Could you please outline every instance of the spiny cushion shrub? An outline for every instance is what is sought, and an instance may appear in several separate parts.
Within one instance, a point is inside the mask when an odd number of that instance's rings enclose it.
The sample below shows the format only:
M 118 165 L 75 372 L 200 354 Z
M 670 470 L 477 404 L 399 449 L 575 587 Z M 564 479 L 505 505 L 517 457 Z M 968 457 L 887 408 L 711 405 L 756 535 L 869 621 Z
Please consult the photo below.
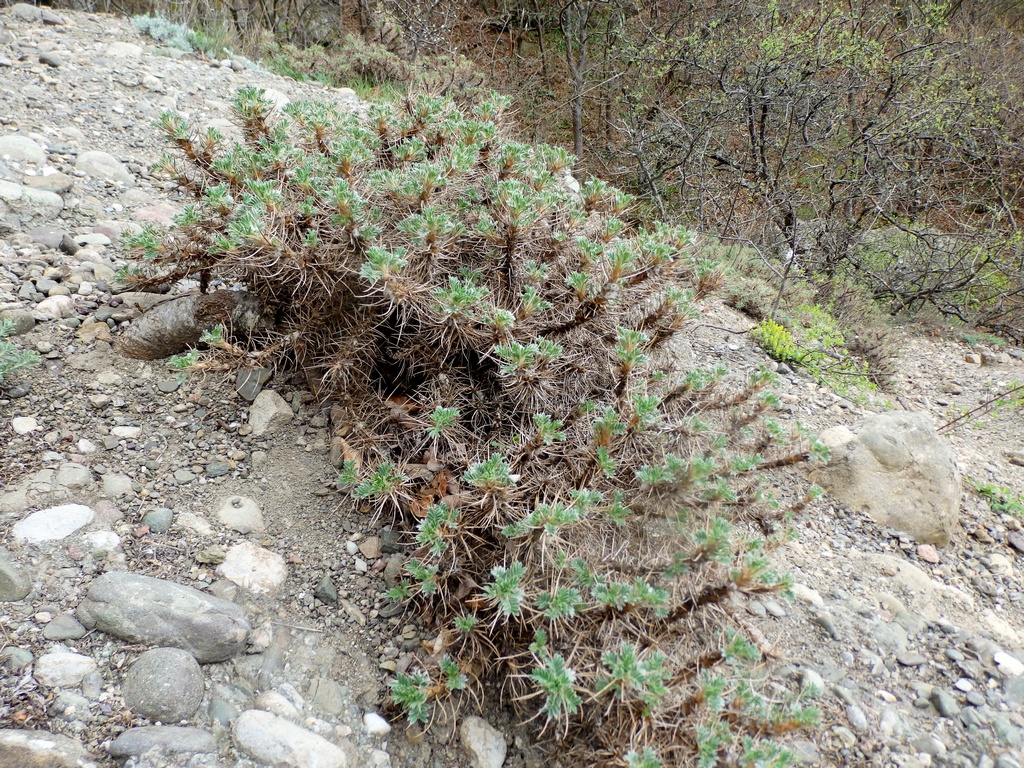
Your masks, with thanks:
M 323 103 L 292 103 L 276 114 L 259 91 L 246 90 L 234 102 L 245 143 L 229 147 L 215 131 L 198 132 L 173 113 L 161 118 L 165 134 L 178 153 L 158 164 L 196 198 L 166 234 L 147 229 L 134 240 L 154 283 L 198 274 L 245 286 L 260 299 L 277 329 L 260 343 L 264 352 L 292 355 L 321 397 L 331 399 L 345 459 L 339 483 L 370 513 L 403 527 L 413 548 L 392 599 L 409 601 L 436 631 L 435 639 L 391 685 L 394 699 L 414 724 L 430 724 L 436 703 L 476 708 L 490 689 L 566 751 L 596 765 L 786 765 L 791 757 L 772 738 L 810 723 L 816 714 L 797 699 L 781 701 L 760 691 L 750 668 L 761 656 L 732 613 L 733 596 L 787 590 L 787 578 L 773 571 L 767 556 L 783 533 L 775 523 L 787 510 L 758 487 L 770 469 L 823 454 L 820 444 L 774 420 L 770 371 L 730 377 L 724 369 L 679 370 L 664 350 L 694 316 L 705 289 L 719 281 L 717 265 L 699 259 L 691 233 L 668 225 L 632 232 L 622 219 L 631 197 L 595 179 L 576 190 L 566 175 L 574 159 L 561 149 L 509 141 L 501 118 L 510 100 L 494 95 L 465 113 L 448 100 L 424 97 L 372 108 L 363 121 Z

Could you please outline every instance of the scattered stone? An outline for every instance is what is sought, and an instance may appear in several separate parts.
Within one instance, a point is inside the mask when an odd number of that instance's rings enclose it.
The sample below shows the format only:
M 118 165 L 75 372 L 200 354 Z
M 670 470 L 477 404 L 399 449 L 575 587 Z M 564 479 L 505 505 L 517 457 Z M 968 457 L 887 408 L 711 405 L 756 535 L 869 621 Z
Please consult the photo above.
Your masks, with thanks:
M 53 68 L 59 68 L 63 63 L 62 58 L 57 54 L 53 52 L 44 52 L 39 55 L 39 62 Z
M 11 420 L 11 426 L 13 431 L 19 435 L 26 435 L 38 429 L 39 425 L 36 419 L 32 417 L 17 417 Z
M 928 699 L 938 712 L 940 716 L 947 717 L 954 717 L 960 712 L 960 708 L 952 694 L 939 687 L 934 687 Z
M 927 658 L 919 653 L 907 652 L 909 653 L 901 653 L 897 654 L 897 661 L 901 666 L 910 667 L 915 667 L 923 665 L 927 662 Z
M 108 56 L 131 58 L 139 58 L 143 55 L 144 50 L 141 46 L 131 43 L 116 41 L 106 46 L 104 53 Z
M 287 568 L 284 558 L 276 553 L 249 543 L 243 543 L 229 549 L 224 560 L 217 568 L 217 573 L 224 578 L 231 580 L 242 588 L 258 595 L 269 595 L 277 591 L 287 578 Z
M 322 578 L 314 590 L 314 596 L 318 599 L 325 603 L 333 604 L 337 602 L 338 598 L 337 590 L 331 577 L 329 575 Z
M 0 765 L 12 768 L 96 768 L 95 759 L 86 750 L 82 743 L 69 737 L 40 730 L 11 730 L 0 730 Z
M 225 461 L 213 461 L 206 465 L 206 475 L 211 478 L 221 477 L 228 474 L 231 470 L 231 464 Z
M 33 544 L 64 539 L 82 527 L 92 522 L 96 513 L 89 507 L 79 504 L 67 504 L 38 511 L 15 524 L 12 531 L 16 540 Z
M 812 472 L 813 479 L 844 503 L 867 514 L 880 525 L 906 532 L 922 543 L 941 545 L 947 544 L 958 524 L 961 493 L 960 479 L 949 444 L 938 436 L 930 417 L 924 413 L 890 412 L 867 416 L 853 437 L 843 436 L 833 441 L 831 461 L 825 468 Z
M 293 415 L 291 407 L 278 393 L 271 390 L 264 390 L 257 395 L 250 408 L 249 423 L 252 429 L 252 434 L 257 437 L 276 432 L 292 421 Z
M 55 295 L 47 298 L 36 305 L 35 311 L 45 319 L 54 321 L 69 317 L 74 313 L 74 302 L 70 296 L 60 295 Z
M 156 386 L 159 391 L 166 394 L 172 393 L 178 390 L 181 385 L 181 381 L 175 377 L 160 380 Z
M 1024 664 L 1014 656 L 1001 651 L 994 654 L 993 660 L 997 666 L 999 672 L 1006 677 L 1019 677 L 1024 674 Z
M 153 749 L 166 755 L 182 755 L 214 753 L 218 751 L 216 739 L 210 732 L 198 728 L 160 725 L 131 728 L 123 732 L 109 744 L 108 750 L 111 757 L 118 760 L 142 755 Z
M 174 515 L 173 510 L 166 508 L 159 508 L 146 513 L 142 519 L 142 524 L 146 526 L 154 533 L 164 533 L 170 528 Z
M 475 716 L 468 716 L 462 720 L 459 731 L 463 747 L 469 755 L 475 768 L 501 768 L 505 760 L 507 749 L 507 744 L 502 734 L 485 720 Z
M 108 153 L 100 151 L 88 151 L 79 155 L 75 164 L 75 169 L 89 176 L 130 187 L 134 185 L 135 181 L 133 174 L 119 161 Z
M 24 3 L 16 3 L 10 7 L 10 13 L 19 20 L 31 23 L 37 23 L 42 21 L 42 14 L 40 8 L 30 4 Z
M 35 321 L 30 311 L 22 309 L 7 309 L 0 312 L 0 320 L 5 320 L 13 324 L 14 335 L 22 335 L 31 331 L 35 326 Z
M 185 469 L 178 469 L 174 471 L 173 476 L 176 482 L 180 484 L 186 484 L 195 480 L 197 476 L 189 470 Z
M 243 651 L 247 634 L 251 628 L 243 610 L 235 604 L 189 587 L 151 577 L 121 572 L 110 572 L 99 576 L 91 585 L 86 599 L 78 606 L 77 617 L 87 628 L 96 628 L 130 642 L 176 647 L 189 651 L 201 663 L 224 661 Z
M 103 494 L 110 498 L 120 498 L 134 495 L 133 482 L 132 478 L 123 474 L 108 473 L 103 476 L 101 483 Z
M 278 768 L 347 768 L 349 762 L 346 753 L 338 746 L 318 735 L 274 714 L 260 710 L 247 710 L 238 717 L 233 726 L 232 735 L 236 747 L 251 758 Z
M 222 504 L 217 513 L 218 520 L 228 528 L 243 534 L 247 534 L 254 531 L 261 532 L 267 530 L 262 512 L 256 502 L 251 498 L 239 496 L 233 496 L 226 499 Z
M 935 547 L 929 544 L 922 544 L 918 546 L 917 551 L 918 556 L 924 561 L 931 564 L 940 564 L 940 558 Z
M 33 675 L 40 684 L 48 688 L 73 688 L 80 684 L 85 675 L 97 669 L 97 663 L 90 657 L 72 652 L 59 651 L 45 654 L 37 659 L 34 665 Z
M 236 373 L 236 392 L 246 401 L 251 402 L 260 394 L 264 385 L 270 380 L 273 372 L 271 368 L 263 367 L 241 369 Z
M 15 134 L 0 136 L 0 158 L 17 163 L 27 163 L 42 167 L 46 164 L 47 158 L 46 151 L 35 141 L 27 137 Z
M 367 712 L 363 717 L 363 721 L 364 727 L 367 733 L 372 736 L 386 736 L 391 732 L 392 727 L 388 721 L 375 712 Z
M 301 715 L 301 711 L 290 701 L 278 691 L 264 691 L 257 696 L 254 701 L 254 708 L 262 710 L 293 721 L 298 719 Z
M 0 548 L 0 603 L 20 601 L 32 591 L 32 581 L 30 576 L 19 564 L 7 550 Z
M 211 545 L 204 548 L 196 554 L 195 559 L 199 563 L 216 565 L 224 562 L 227 554 L 223 547 L 219 545 Z
M 204 692 L 204 677 L 198 662 L 189 652 L 176 648 L 158 648 L 143 653 L 128 670 L 121 687 L 126 703 L 133 712 L 151 720 L 167 723 L 175 723 L 192 717 L 201 703 Z
M 358 548 L 362 555 L 368 559 L 376 559 L 382 557 L 381 539 L 376 536 L 369 537 L 359 544 Z
M 79 639 L 85 636 L 87 631 L 73 616 L 66 614 L 62 614 L 55 617 L 47 623 L 42 632 L 43 637 L 48 640 L 55 641 L 59 641 Z

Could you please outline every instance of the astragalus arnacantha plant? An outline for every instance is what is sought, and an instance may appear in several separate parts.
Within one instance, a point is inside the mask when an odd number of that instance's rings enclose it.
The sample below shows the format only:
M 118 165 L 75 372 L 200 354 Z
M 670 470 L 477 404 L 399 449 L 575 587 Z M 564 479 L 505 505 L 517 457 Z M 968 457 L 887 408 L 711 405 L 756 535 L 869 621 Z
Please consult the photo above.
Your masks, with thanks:
M 410 721 L 429 725 L 437 700 L 474 707 L 492 690 L 566 751 L 608 765 L 782 765 L 789 759 L 771 737 L 809 723 L 813 714 L 797 702 L 769 701 L 759 693 L 747 668 L 760 655 L 730 611 L 734 594 L 785 590 L 787 581 L 772 571 L 767 558 L 782 510 L 757 489 L 769 469 L 807 459 L 821 448 L 811 439 L 774 421 L 769 371 L 731 377 L 722 369 L 680 370 L 670 342 L 698 313 L 698 303 L 721 279 L 716 265 L 700 260 L 693 235 L 670 225 L 638 230 L 629 217 L 631 197 L 596 179 L 579 186 L 568 174 L 573 158 L 560 149 L 507 140 L 501 118 L 509 99 L 494 95 L 465 114 L 445 99 L 422 96 L 353 116 L 328 103 L 293 103 L 276 113 L 258 90 L 239 93 L 234 110 L 245 141 L 230 145 L 214 131 L 199 132 L 169 113 L 161 124 L 176 153 L 159 164 L 196 198 L 169 232 L 146 231 L 135 240 L 152 282 L 198 275 L 242 286 L 257 297 L 274 328 L 247 342 L 288 358 L 306 374 L 317 395 L 334 400 L 335 428 L 345 459 L 339 483 L 370 513 L 405 528 L 411 548 L 402 582 L 389 593 L 422 613 L 437 638 L 390 687 Z

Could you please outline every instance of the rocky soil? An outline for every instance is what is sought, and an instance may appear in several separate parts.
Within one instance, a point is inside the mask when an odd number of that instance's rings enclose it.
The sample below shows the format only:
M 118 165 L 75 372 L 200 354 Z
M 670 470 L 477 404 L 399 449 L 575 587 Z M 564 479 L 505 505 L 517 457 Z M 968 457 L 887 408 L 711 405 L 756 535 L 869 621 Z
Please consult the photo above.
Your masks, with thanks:
M 386 520 L 373 521 L 345 503 L 335 489 L 328 414 L 288 372 L 177 374 L 162 361 L 145 363 L 121 357 L 110 343 L 132 319 L 162 296 L 111 292 L 124 259 L 117 242 L 124 233 L 148 221 L 167 222 L 183 203 L 172 186 L 147 170 L 164 149 L 150 123 L 163 108 L 227 129 L 228 101 L 240 86 L 268 87 L 279 101 L 317 96 L 362 109 L 353 91 L 303 85 L 264 72 L 244 61 L 207 62 L 154 46 L 123 19 L 15 6 L 0 11 L 0 314 L 16 325 L 18 346 L 39 351 L 43 364 L 0 387 L 0 765 L 259 766 L 524 766 L 544 763 L 501 711 L 438 726 L 426 735 L 408 731 L 386 706 L 388 676 L 407 667 L 430 631 L 383 597 L 402 560 L 403 543 Z M 936 436 L 930 425 L 917 437 L 930 448 L 922 453 L 900 432 L 870 439 L 864 418 L 885 409 L 921 413 L 937 427 L 1024 379 L 1021 351 L 979 348 L 899 329 L 902 356 L 893 390 L 853 403 L 790 371 L 780 377 L 784 421 L 800 420 L 835 443 L 837 457 L 871 454 L 873 471 L 888 472 L 886 497 L 841 504 L 842 485 L 793 521 L 798 537 L 775 554 L 781 567 L 794 574 L 796 599 L 736 600 L 730 612 L 765 651 L 763 686 L 776 692 L 806 690 L 823 710 L 823 727 L 792 742 L 807 765 L 1015 767 L 1024 764 L 1024 587 L 1024 532 L 1017 516 L 993 510 L 972 488 L 976 482 L 1024 491 L 1024 411 L 1007 404 Z M 750 321 L 711 302 L 689 342 L 697 365 L 721 360 L 740 373 L 766 361 L 745 332 Z M 947 480 L 962 477 L 962 492 L 942 493 L 943 482 L 919 482 L 933 456 Z M 794 473 L 776 478 L 782 496 L 806 481 Z

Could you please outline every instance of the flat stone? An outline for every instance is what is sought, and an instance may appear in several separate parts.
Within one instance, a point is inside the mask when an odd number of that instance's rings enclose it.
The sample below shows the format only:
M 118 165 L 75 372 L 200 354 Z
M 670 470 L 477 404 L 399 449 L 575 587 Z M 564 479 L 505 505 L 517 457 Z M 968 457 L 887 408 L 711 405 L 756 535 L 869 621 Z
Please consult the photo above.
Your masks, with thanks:
M 938 712 L 940 716 L 947 717 L 951 717 L 955 716 L 959 713 L 960 708 L 953 696 L 948 692 L 939 687 L 935 687 L 929 696 L 929 700 Z
M 36 419 L 32 417 L 16 417 L 11 420 L 11 427 L 15 434 L 22 435 L 28 434 L 38 429 L 39 425 Z
M 269 381 L 273 373 L 272 369 L 264 367 L 248 368 L 239 370 L 236 374 L 236 390 L 240 397 L 249 402 L 254 401 L 257 396 L 262 390 L 263 386 Z
M 126 703 L 132 711 L 151 720 L 172 723 L 191 718 L 201 703 L 204 691 L 204 677 L 198 662 L 189 652 L 178 648 L 158 648 L 143 653 L 130 667 L 121 686 Z
M 470 757 L 474 768 L 501 768 L 505 760 L 507 749 L 507 745 L 504 736 L 486 721 L 479 717 L 469 716 L 463 719 L 459 729 L 462 745 Z
M 82 743 L 69 737 L 40 730 L 25 730 L 8 729 L 0 731 L 0 764 L 6 768 L 96 768 L 97 762 L 86 750 Z
M 349 762 L 346 753 L 338 746 L 318 735 L 274 714 L 259 710 L 247 710 L 236 719 L 232 731 L 232 737 L 237 748 L 251 758 L 277 768 L 347 768 Z
M 33 675 L 40 684 L 48 688 L 73 688 L 80 684 L 85 675 L 97 669 L 97 663 L 90 657 L 71 652 L 52 652 L 39 657 L 34 664 Z
M 7 550 L 0 548 L 0 602 L 13 602 L 21 600 L 32 591 L 32 581 L 30 576 Z
M 78 607 L 77 618 L 88 628 L 96 628 L 125 640 L 152 645 L 170 646 L 187 650 L 201 663 L 225 661 L 241 652 L 251 627 L 242 608 L 235 604 L 189 587 L 151 577 L 121 572 L 109 572 L 95 579 L 89 589 L 87 597 Z
M 993 659 L 1000 673 L 1006 677 L 1018 677 L 1024 674 L 1024 664 L 1016 657 L 1001 651 L 994 654 Z
M 60 486 L 74 491 L 92 489 L 95 485 L 90 468 L 75 462 L 67 462 L 59 465 L 55 478 L 55 482 Z
M 55 617 L 47 623 L 42 632 L 44 638 L 55 642 L 59 641 L 79 639 L 83 637 L 87 632 L 86 628 L 81 625 L 73 616 L 66 614 L 62 614 Z
M 64 539 L 82 527 L 92 522 L 96 513 L 89 507 L 78 504 L 67 504 L 38 511 L 15 524 L 12 530 L 16 540 L 33 544 Z
M 249 543 L 243 543 L 229 549 L 224 560 L 217 568 L 217 574 L 237 584 L 242 588 L 258 595 L 267 595 L 275 593 L 284 582 L 287 576 L 287 567 L 284 559 L 281 555 Z
M 43 52 L 38 56 L 39 62 L 52 68 L 59 68 L 63 63 L 62 58 L 57 54 L 53 52 Z
M 79 155 L 75 164 L 76 169 L 90 176 L 126 186 L 132 186 L 136 183 L 133 174 L 118 160 L 108 153 L 100 151 L 89 151 Z
M 14 134 L 0 136 L 0 158 L 19 163 L 28 163 L 43 167 L 47 160 L 47 154 L 44 148 L 30 138 Z
M 258 437 L 276 432 L 289 423 L 294 415 L 290 405 L 276 392 L 269 390 L 264 390 L 257 395 L 250 409 L 249 420 L 253 435 Z
M 216 753 L 217 749 L 216 739 L 213 734 L 199 728 L 161 725 L 132 728 L 123 732 L 109 744 L 108 750 L 112 758 L 121 759 L 140 756 L 152 750 L 156 750 L 166 755 L 182 755 Z
M 338 593 L 333 581 L 329 575 L 325 575 L 319 582 L 314 591 L 314 597 L 325 603 L 333 604 L 337 602 L 338 598 Z
M 927 662 L 927 658 L 921 654 L 909 652 L 897 654 L 897 661 L 901 666 L 910 667 L 916 667 L 924 664 Z
M 197 476 L 187 469 L 177 469 L 173 474 L 175 480 L 180 484 L 185 484 L 194 481 Z
M 206 465 L 206 475 L 211 478 L 221 477 L 229 473 L 231 469 L 231 465 L 227 462 L 223 461 L 213 461 Z
M 142 431 L 141 427 L 135 426 L 116 426 L 111 429 L 111 435 L 119 438 L 136 440 L 141 437 Z
M 37 176 L 25 176 L 23 181 L 24 186 L 60 194 L 68 192 L 73 188 L 75 182 L 74 178 L 63 173 L 56 173 Z
M 178 390 L 181 385 L 181 381 L 177 378 L 167 378 L 159 381 L 156 386 L 159 391 L 166 394 L 172 393 Z
M 0 215 L 9 216 L 9 222 L 13 221 L 22 226 L 43 223 L 55 217 L 63 210 L 64 202 L 60 195 L 46 190 L 38 189 L 7 181 L 0 181 Z
M 368 559 L 376 559 L 382 556 L 381 539 L 375 535 L 367 538 L 357 546 L 361 554 Z
M 247 534 L 254 531 L 261 532 L 266 530 L 266 526 L 262 512 L 256 502 L 251 498 L 240 496 L 231 496 L 224 501 L 217 512 L 217 518 L 225 527 L 243 534 Z

